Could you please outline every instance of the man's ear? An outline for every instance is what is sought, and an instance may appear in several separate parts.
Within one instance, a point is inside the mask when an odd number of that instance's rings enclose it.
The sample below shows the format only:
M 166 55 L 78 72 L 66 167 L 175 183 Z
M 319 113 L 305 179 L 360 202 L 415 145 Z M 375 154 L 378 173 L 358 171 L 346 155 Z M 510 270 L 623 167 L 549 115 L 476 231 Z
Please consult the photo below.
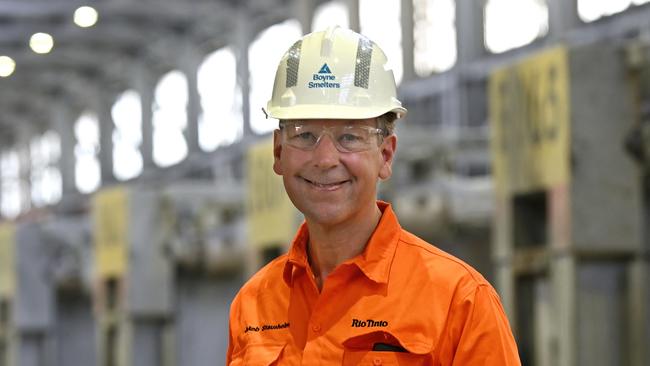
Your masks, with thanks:
M 281 175 L 283 174 L 282 169 L 280 162 L 281 152 L 282 154 L 282 148 L 280 132 L 279 130 L 275 130 L 273 136 L 273 154 L 274 158 L 273 169 L 276 174 Z
M 379 179 L 386 180 L 391 177 L 392 173 L 392 165 L 396 150 L 397 146 L 397 136 L 393 134 L 385 137 L 380 147 L 382 160 L 382 165 L 379 172 Z

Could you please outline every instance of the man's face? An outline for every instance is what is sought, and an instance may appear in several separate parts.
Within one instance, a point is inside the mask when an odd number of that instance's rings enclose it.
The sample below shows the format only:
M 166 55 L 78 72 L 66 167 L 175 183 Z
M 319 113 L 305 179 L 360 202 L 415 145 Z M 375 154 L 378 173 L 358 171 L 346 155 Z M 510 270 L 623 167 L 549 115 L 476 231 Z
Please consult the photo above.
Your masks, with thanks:
M 328 129 L 312 149 L 299 148 L 296 143 L 290 143 L 287 139 L 287 132 L 274 131 L 274 171 L 283 177 L 285 188 L 292 202 L 311 222 L 323 225 L 335 225 L 351 219 L 360 219 L 371 214 L 376 207 L 376 188 L 378 180 L 390 178 L 392 172 L 391 166 L 396 146 L 396 137 L 392 135 L 384 138 L 376 134 L 372 134 L 372 144 L 362 151 L 352 152 L 340 152 L 333 138 L 335 131 L 341 131 L 341 126 L 367 126 L 367 131 L 372 131 L 372 127 L 377 127 L 376 118 L 362 120 L 308 120 L 299 123 L 311 132 L 308 136 L 300 135 L 295 138 L 304 138 L 316 135 L 323 128 Z M 299 134 L 304 130 L 296 129 Z

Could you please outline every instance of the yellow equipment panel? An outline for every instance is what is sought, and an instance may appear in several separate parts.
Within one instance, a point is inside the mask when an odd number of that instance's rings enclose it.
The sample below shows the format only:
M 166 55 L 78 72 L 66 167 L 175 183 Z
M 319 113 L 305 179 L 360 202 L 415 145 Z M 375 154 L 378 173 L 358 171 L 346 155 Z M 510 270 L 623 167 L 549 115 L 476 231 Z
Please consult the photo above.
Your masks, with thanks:
M 296 227 L 296 212 L 284 189 L 282 178 L 274 173 L 272 168 L 274 160 L 272 138 L 251 146 L 247 154 L 247 203 L 246 208 L 248 224 L 248 237 L 251 245 L 258 248 L 288 244 L 293 237 Z
M 489 80 L 489 99 L 491 131 L 491 149 L 495 186 L 498 193 L 522 193 L 545 189 L 559 184 L 568 183 L 570 157 L 569 153 L 570 125 L 569 76 L 568 55 L 566 47 L 558 47 L 544 51 L 510 67 L 493 72 Z
M 123 187 L 111 187 L 102 190 L 96 193 L 93 198 L 93 212 L 95 251 L 95 266 L 97 275 L 101 278 L 114 277 L 120 277 L 125 275 L 128 267 L 128 232 L 129 212 L 128 191 Z
M 8 298 L 12 297 L 15 290 L 15 226 L 11 223 L 0 223 L 0 298 Z

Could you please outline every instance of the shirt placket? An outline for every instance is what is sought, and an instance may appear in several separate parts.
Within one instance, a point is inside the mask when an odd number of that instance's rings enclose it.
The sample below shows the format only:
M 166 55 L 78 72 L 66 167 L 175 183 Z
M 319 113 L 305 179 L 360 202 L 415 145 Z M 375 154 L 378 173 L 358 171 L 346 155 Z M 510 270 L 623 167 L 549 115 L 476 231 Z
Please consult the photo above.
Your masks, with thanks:
M 329 276 L 324 284 L 322 291 L 319 294 L 316 287 L 315 280 L 311 277 L 311 283 L 316 294 L 317 298 L 313 305 L 309 319 L 307 333 L 307 339 L 303 353 L 302 365 L 340 365 L 342 352 L 341 346 L 336 344 L 336 336 L 327 333 L 337 325 L 332 323 L 333 319 L 341 318 L 331 314 L 331 304 L 335 302 L 337 297 L 341 296 L 345 296 L 343 289 L 349 276 L 349 271 L 345 268 L 339 268 Z

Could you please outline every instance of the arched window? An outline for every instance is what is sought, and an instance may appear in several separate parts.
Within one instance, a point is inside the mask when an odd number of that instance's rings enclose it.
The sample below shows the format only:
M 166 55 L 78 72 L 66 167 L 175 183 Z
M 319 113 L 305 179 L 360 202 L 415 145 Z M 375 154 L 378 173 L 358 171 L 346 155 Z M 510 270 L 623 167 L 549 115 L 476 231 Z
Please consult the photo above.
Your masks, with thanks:
M 111 110 L 112 119 L 115 126 L 113 133 L 113 173 L 118 180 L 125 180 L 133 178 L 137 176 L 142 172 L 143 166 L 143 159 L 140 151 L 140 147 L 142 140 L 142 108 L 140 95 L 135 90 L 127 90 L 118 97 Z
M 254 133 L 261 134 L 269 132 L 277 127 L 277 122 L 265 119 L 262 108 L 266 108 L 266 103 L 271 97 L 276 70 L 282 56 L 296 40 L 300 39 L 301 33 L 301 28 L 298 20 L 288 20 L 282 23 L 274 25 L 261 32 L 249 48 L 250 87 L 250 122 L 251 128 Z
M 578 0 L 577 2 L 579 18 L 586 22 L 591 22 L 605 16 L 608 16 L 622 12 L 632 5 L 641 5 L 650 2 L 650 0 Z
M 62 192 L 62 180 L 60 171 L 57 165 L 61 154 L 61 142 L 58 134 L 52 131 L 48 131 L 42 135 L 33 138 L 30 144 L 31 172 L 31 197 L 33 205 L 37 207 L 55 203 L 60 200 Z
M 21 201 L 22 197 L 20 179 L 20 160 L 17 151 L 12 149 L 13 150 L 4 151 L 0 156 L 0 180 L 2 192 L 0 210 L 3 216 L 10 218 L 14 218 L 20 214 L 22 207 Z
M 330 26 L 338 25 L 345 28 L 349 28 L 349 13 L 348 8 L 344 2 L 340 1 L 330 1 L 316 8 L 312 23 L 312 31 L 320 31 L 324 30 Z
M 153 126 L 153 159 L 156 164 L 162 167 L 170 166 L 178 163 L 187 156 L 188 150 L 187 142 L 183 133 L 187 125 L 188 82 L 186 77 L 182 72 L 175 70 L 164 75 L 160 80 L 155 89 L 155 99 L 153 103 L 153 116 L 152 120 Z
M 361 33 L 377 43 L 387 55 L 388 59 L 388 67 L 392 68 L 397 85 L 401 82 L 403 74 L 403 58 L 401 20 L 401 4 L 400 0 L 359 0 L 360 22 Z
M 99 187 L 101 182 L 100 163 L 98 158 L 99 146 L 99 123 L 96 114 L 89 112 L 84 112 L 76 122 L 74 127 L 76 140 L 75 153 L 76 162 L 75 167 L 75 183 L 78 190 L 82 193 L 90 193 L 94 191 Z
M 455 12 L 455 0 L 414 0 L 413 4 L 414 10 L 414 66 L 416 74 L 423 77 L 428 76 L 435 72 L 441 72 L 450 69 L 455 63 L 457 58 Z
M 526 45 L 543 36 L 548 33 L 548 8 L 545 0 L 488 0 L 485 9 L 485 43 L 488 50 L 494 53 L 499 53 Z
M 199 146 L 205 151 L 211 151 L 220 146 L 231 144 L 241 138 L 243 134 L 242 91 L 237 81 L 236 58 L 233 51 L 229 46 L 218 50 L 207 56 L 199 68 L 197 74 L 198 90 L 200 97 L 202 113 L 199 117 Z

